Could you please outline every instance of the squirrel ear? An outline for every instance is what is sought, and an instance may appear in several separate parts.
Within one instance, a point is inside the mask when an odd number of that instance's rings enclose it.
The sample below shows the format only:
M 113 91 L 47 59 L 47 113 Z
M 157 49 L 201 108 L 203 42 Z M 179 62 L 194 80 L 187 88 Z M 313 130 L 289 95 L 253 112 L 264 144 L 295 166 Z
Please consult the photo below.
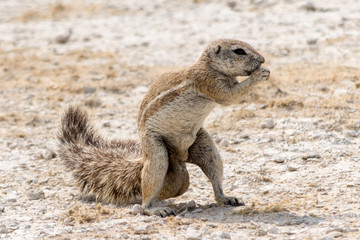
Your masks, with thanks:
M 221 47 L 222 46 L 218 45 L 214 47 L 214 53 L 217 54 L 221 51 Z

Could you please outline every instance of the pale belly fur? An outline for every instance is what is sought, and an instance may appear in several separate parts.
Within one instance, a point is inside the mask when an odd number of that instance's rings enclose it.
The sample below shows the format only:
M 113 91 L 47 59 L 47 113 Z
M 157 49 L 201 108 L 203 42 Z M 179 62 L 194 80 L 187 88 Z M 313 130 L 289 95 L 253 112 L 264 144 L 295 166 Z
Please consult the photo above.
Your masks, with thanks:
M 164 137 L 168 144 L 180 151 L 187 151 L 190 146 L 194 143 L 197 133 L 202 126 L 206 117 L 216 105 L 213 101 L 199 96 L 196 92 L 189 90 L 182 95 L 171 102 L 164 106 L 156 113 L 146 121 L 146 127 Z

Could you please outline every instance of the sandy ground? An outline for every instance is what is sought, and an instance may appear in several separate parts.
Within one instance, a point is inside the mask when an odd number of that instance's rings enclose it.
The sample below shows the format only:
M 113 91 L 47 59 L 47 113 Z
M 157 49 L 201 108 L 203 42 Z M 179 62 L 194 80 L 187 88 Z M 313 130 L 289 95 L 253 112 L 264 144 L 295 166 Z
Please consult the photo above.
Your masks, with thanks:
M 161 0 L 149 1 L 44 1 L 1 0 L 0 8 L 0 239 L 341 239 L 360 239 L 360 66 L 360 1 L 321 1 L 269 0 L 222 1 L 218 0 L 170 1 Z M 233 106 L 216 108 L 207 120 L 205 126 L 214 137 L 224 161 L 225 175 L 225 193 L 243 198 L 247 206 L 241 207 L 215 207 L 210 183 L 198 167 L 189 165 L 191 188 L 181 197 L 159 203 L 176 207 L 184 202 L 188 208 L 176 217 L 160 218 L 132 214 L 133 205 L 119 206 L 93 202 L 80 194 L 71 174 L 56 155 L 56 133 L 62 111 L 70 103 L 85 104 L 96 125 L 104 135 L 110 138 L 137 138 L 136 117 L 140 102 L 150 83 L 160 74 L 171 69 L 187 66 L 195 62 L 208 42 L 219 38 L 233 38 L 249 42 L 266 57 L 266 67 L 271 69 L 271 81 L 260 85 L 242 102 Z M 65 38 L 71 28 L 72 34 Z

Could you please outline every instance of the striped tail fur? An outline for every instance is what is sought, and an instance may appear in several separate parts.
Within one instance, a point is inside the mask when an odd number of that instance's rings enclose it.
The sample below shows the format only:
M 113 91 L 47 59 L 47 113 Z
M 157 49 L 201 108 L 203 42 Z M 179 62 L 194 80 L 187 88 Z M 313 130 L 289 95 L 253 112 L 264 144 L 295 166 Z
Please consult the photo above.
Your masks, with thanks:
M 60 129 L 58 134 L 59 144 L 59 157 L 64 160 L 66 166 L 71 170 L 81 189 L 84 193 L 95 194 L 97 201 L 101 201 L 118 204 L 138 202 L 141 195 L 141 172 L 143 165 L 141 158 L 141 148 L 139 144 L 133 140 L 116 140 L 108 141 L 102 138 L 94 129 L 89 120 L 88 114 L 78 106 L 69 106 L 62 117 Z

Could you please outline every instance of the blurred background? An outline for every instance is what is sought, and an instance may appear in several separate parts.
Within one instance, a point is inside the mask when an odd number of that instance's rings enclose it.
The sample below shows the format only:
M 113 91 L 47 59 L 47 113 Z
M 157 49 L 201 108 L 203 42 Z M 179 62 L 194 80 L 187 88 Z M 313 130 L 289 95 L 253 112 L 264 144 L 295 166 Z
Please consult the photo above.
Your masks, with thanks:
M 67 105 L 79 103 L 86 106 L 100 131 L 108 137 L 137 138 L 137 114 L 142 98 L 153 80 L 163 72 L 191 65 L 196 61 L 208 43 L 219 38 L 231 38 L 248 42 L 266 58 L 265 66 L 271 70 L 271 81 L 259 84 L 253 92 L 237 105 L 214 110 L 205 125 L 214 138 L 224 159 L 226 176 L 225 183 L 226 191 L 243 197 L 254 208 L 248 212 L 239 212 L 232 221 L 258 221 L 246 215 L 262 209 L 289 210 L 300 224 L 292 230 L 300 232 L 307 219 L 295 216 L 314 212 L 310 222 L 324 221 L 322 225 L 315 225 L 310 235 L 318 239 L 332 231 L 329 226 L 360 228 L 358 219 L 337 214 L 359 210 L 358 193 L 359 189 L 360 83 L 360 1 L 332 0 L 328 1 L 316 0 L 305 1 L 291 0 L 111 0 L 0 0 L 0 218 L 7 220 L 0 227 L 0 234 L 9 237 L 26 238 L 30 236 L 44 237 L 66 232 L 63 213 L 75 203 L 100 217 L 95 221 L 113 220 L 127 209 L 115 208 L 110 215 L 103 216 L 87 205 L 74 199 L 78 190 L 69 173 L 63 167 L 56 154 L 56 134 L 61 114 Z M 211 187 L 198 168 L 190 168 L 194 190 L 181 200 L 196 200 L 206 205 L 212 198 Z M 270 215 L 268 226 L 250 226 L 243 239 L 258 236 L 256 231 L 263 229 L 262 235 L 283 220 L 286 226 L 287 220 L 279 215 Z M 95 238 L 97 229 L 89 224 L 86 237 Z M 30 201 L 27 195 L 30 190 L 38 193 L 39 202 Z M 49 213 L 46 221 L 55 222 L 54 226 L 44 225 L 43 211 Z M 219 222 L 230 234 L 234 226 Z M 322 214 L 330 214 L 332 220 L 316 218 Z M 123 239 L 121 228 L 114 223 L 121 230 L 113 236 Z M 30 218 L 34 227 L 25 227 Z M 353 233 L 346 230 L 338 231 L 344 235 Z M 105 228 L 113 227 L 104 223 Z M 302 239 L 305 233 L 299 233 Z
M 341 119 L 345 115 L 352 119 L 357 119 L 360 82 L 359 78 L 360 40 L 360 2 L 335 0 L 326 2 L 320 1 L 271 0 L 221 1 L 212 0 L 174 1 L 99 1 L 52 1 L 40 0 L 30 1 L 4 0 L 0 3 L 0 46 L 1 116 L 4 122 L 20 114 L 17 118 L 44 122 L 35 115 L 46 115 L 47 121 L 58 115 L 68 102 L 79 101 L 91 107 L 113 106 L 112 101 L 123 102 L 123 95 L 132 96 L 129 101 L 138 104 L 150 83 L 162 72 L 193 64 L 210 41 L 221 38 L 232 38 L 248 42 L 267 58 L 265 66 L 271 69 L 271 80 L 252 95 L 252 99 L 271 107 L 297 107 L 311 115 L 322 109 L 333 118 Z M 136 104 L 129 116 L 132 132 L 136 134 L 136 123 L 132 117 L 136 115 Z M 6 127 L 1 131 L 5 137 L 13 129 Z M 16 123 L 14 133 L 18 131 Z

